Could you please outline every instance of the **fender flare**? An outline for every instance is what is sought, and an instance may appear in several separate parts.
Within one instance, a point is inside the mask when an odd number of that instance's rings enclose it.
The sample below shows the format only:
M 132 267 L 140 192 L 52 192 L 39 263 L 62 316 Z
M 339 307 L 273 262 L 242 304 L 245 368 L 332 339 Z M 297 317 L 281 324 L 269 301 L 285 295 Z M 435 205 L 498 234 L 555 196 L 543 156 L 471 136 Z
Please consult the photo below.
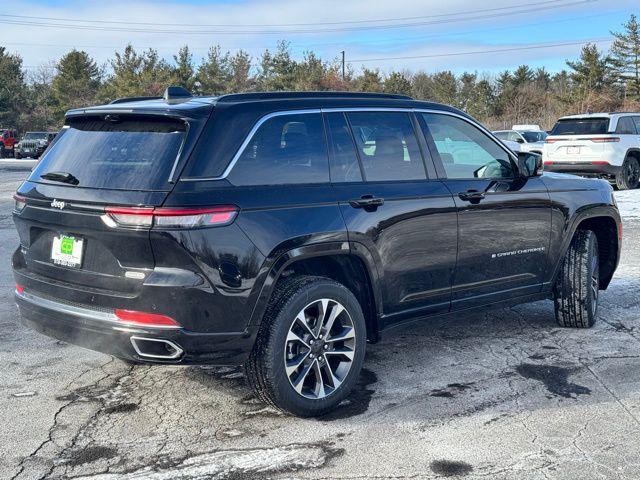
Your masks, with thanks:
M 253 309 L 250 318 L 248 326 L 260 325 L 263 316 L 276 283 L 286 268 L 297 261 L 325 256 L 344 255 L 351 255 L 360 259 L 363 264 L 370 281 L 376 314 L 375 322 L 379 326 L 379 319 L 382 312 L 382 299 L 380 290 L 378 269 L 374 261 L 374 257 L 364 245 L 356 242 L 337 242 L 318 243 L 294 248 L 282 253 L 272 262 L 267 261 L 265 266 L 268 270 L 263 281 Z
M 571 219 L 562 243 L 560 250 L 560 255 L 556 258 L 552 276 L 550 278 L 550 284 L 552 288 L 555 284 L 563 260 L 569 248 L 571 242 L 580 223 L 587 219 L 599 217 L 607 217 L 612 219 L 617 226 L 616 238 L 618 238 L 618 247 L 616 253 L 615 267 L 619 263 L 621 244 L 618 232 L 622 222 L 617 208 L 612 205 L 604 205 L 589 206 L 577 212 Z

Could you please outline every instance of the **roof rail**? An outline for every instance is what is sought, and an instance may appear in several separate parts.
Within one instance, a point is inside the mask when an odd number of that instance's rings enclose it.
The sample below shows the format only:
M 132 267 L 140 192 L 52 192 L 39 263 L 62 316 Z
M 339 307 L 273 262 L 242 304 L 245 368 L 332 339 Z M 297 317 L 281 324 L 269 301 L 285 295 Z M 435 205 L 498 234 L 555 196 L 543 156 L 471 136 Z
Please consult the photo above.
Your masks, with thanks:
M 277 99 L 319 98 L 334 98 L 338 97 L 349 98 L 381 98 L 398 99 L 413 100 L 413 98 L 407 95 L 382 93 L 364 92 L 330 91 L 314 91 L 302 92 L 285 91 L 281 92 L 253 92 L 229 94 L 223 95 L 219 97 L 218 101 L 228 102 L 246 100 Z
M 110 102 L 109 104 L 116 104 L 123 103 L 140 101 L 149 100 L 161 99 L 163 97 L 157 96 L 135 96 L 131 97 L 124 97 L 116 99 Z

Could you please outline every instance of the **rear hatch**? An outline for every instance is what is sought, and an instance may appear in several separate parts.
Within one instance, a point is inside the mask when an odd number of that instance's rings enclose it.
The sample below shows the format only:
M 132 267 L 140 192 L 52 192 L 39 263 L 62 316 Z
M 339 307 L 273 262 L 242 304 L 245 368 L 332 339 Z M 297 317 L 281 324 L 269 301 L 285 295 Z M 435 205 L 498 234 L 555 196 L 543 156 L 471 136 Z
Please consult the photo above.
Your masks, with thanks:
M 607 147 L 610 142 L 615 141 L 615 137 L 609 133 L 609 117 L 577 117 L 564 119 L 558 121 L 545 141 L 543 152 L 545 162 L 572 163 L 589 163 L 602 161 Z
M 108 213 L 111 207 L 125 206 L 148 207 L 160 206 L 172 188 L 171 178 L 182 156 L 186 155 L 193 142 L 188 138 L 199 130 L 182 118 L 172 118 L 165 115 L 90 114 L 71 117 L 28 179 L 18 190 L 14 218 L 20 238 L 21 247 L 14 257 L 14 267 L 19 272 L 46 283 L 109 295 L 135 295 L 146 272 L 155 266 L 149 238 L 149 229 L 137 225 L 130 228 L 114 228 Z

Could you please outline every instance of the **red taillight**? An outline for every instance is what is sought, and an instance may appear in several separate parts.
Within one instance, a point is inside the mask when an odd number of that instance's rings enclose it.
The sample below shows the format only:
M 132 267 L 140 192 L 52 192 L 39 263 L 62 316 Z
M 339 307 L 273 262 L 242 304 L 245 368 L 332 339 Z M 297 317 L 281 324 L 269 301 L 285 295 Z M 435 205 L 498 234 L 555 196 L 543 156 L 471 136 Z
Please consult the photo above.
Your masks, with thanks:
M 21 294 L 24 292 L 24 286 L 20 285 L 21 284 L 16 284 L 15 291 L 16 293 Z
M 549 144 L 554 143 L 561 140 L 562 139 L 553 138 L 549 138 L 547 137 L 544 142 Z
M 238 208 L 234 206 L 216 206 L 218 207 L 195 208 L 179 208 L 169 207 L 161 208 L 139 207 L 105 207 L 106 216 L 103 216 L 103 222 L 112 227 L 117 226 L 150 227 L 154 225 L 166 228 L 190 228 L 227 225 L 233 222 L 238 212 Z
M 181 328 L 180 324 L 171 318 L 167 316 L 159 314 L 141 312 L 137 311 L 120 309 L 116 309 L 114 312 L 117 318 L 123 322 L 145 326 L 152 326 L 168 328 Z
M 619 240 L 621 241 L 623 237 L 623 226 L 622 222 L 620 222 L 618 228 Z
M 14 203 L 14 209 L 16 212 L 20 212 L 25 208 L 26 204 L 26 198 L 20 195 L 16 194 L 13 195 Z
M 607 165 L 610 163 L 607 161 L 592 161 L 591 164 L 594 165 Z
M 620 137 L 594 137 L 585 139 L 595 143 L 615 143 L 620 141 Z
M 200 208 L 159 208 L 154 211 L 154 224 L 161 227 L 178 228 L 189 228 L 207 226 L 220 226 L 229 224 L 234 220 L 238 210 L 236 206 L 218 206 L 220 207 Z
M 543 162 L 545 163 L 543 164 L 548 165 L 552 165 L 555 163 L 552 161 L 547 161 L 549 160 Z

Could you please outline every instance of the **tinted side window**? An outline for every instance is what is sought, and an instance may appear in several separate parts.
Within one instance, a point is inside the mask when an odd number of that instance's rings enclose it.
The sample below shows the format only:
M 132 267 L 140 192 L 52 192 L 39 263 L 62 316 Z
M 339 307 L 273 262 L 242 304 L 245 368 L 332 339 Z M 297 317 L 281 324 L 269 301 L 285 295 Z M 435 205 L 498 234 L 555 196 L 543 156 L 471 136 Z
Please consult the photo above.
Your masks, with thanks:
M 398 112 L 352 112 L 348 115 L 362 164 L 366 181 L 385 181 L 426 179 L 424 164 L 409 114 Z
M 326 116 L 329 133 L 329 137 L 331 152 L 331 161 L 330 170 L 332 183 L 345 182 L 362 181 L 362 176 L 356 148 L 347 122 L 344 113 L 328 113 Z
M 423 116 L 441 159 L 448 178 L 459 179 L 486 178 L 513 178 L 515 174 L 515 167 L 508 153 L 480 130 L 462 119 L 448 115 L 440 114 L 423 114 Z
M 636 128 L 634 123 L 632 117 L 628 116 L 626 117 L 620 117 L 618 120 L 615 133 L 620 134 L 636 134 Z
M 634 116 L 633 119 L 635 124 L 636 130 L 639 134 L 640 132 L 640 116 Z
M 328 159 L 321 114 L 290 114 L 275 116 L 265 121 L 258 129 L 248 143 L 228 177 L 229 181 L 236 185 L 250 185 L 323 183 L 329 181 Z

